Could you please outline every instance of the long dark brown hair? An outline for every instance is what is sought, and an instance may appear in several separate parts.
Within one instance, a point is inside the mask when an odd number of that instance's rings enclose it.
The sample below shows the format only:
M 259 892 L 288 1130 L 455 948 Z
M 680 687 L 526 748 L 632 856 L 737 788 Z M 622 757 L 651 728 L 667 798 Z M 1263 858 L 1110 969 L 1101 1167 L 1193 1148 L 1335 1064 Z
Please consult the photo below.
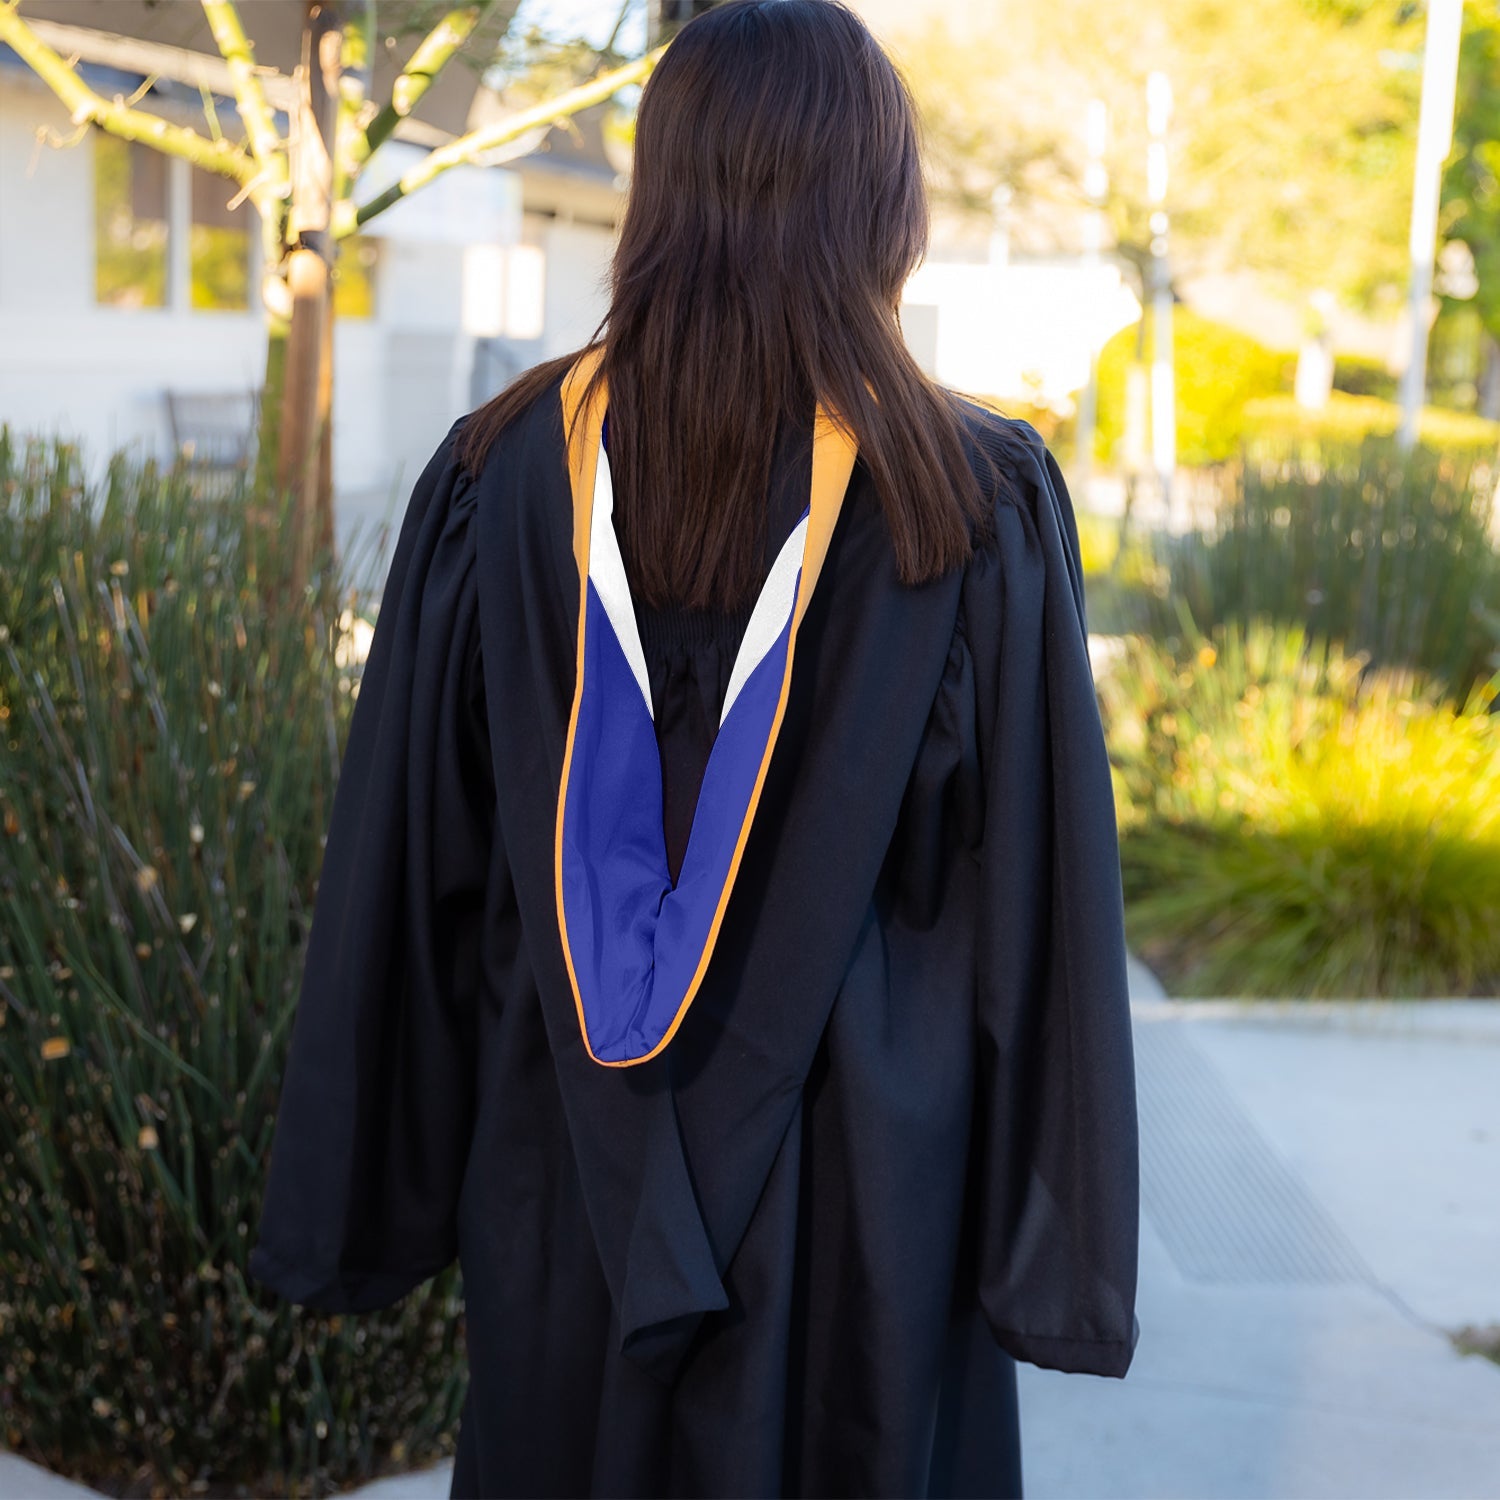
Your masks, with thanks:
M 605 347 L 599 370 L 607 384 L 615 524 L 636 597 L 647 604 L 741 609 L 759 588 L 770 469 L 778 418 L 810 434 L 815 400 L 848 423 L 879 497 L 902 581 L 920 583 L 963 563 L 989 511 L 971 460 L 965 430 L 958 395 L 924 375 L 903 340 L 898 309 L 903 283 L 927 251 L 929 228 L 917 113 L 906 83 L 859 17 L 839 0 L 727 0 L 689 21 L 674 38 L 641 91 L 632 179 L 610 277 L 611 305 L 585 348 Z M 530 368 L 471 416 L 459 436 L 458 459 L 477 475 L 496 435 L 580 357 L 576 351 Z

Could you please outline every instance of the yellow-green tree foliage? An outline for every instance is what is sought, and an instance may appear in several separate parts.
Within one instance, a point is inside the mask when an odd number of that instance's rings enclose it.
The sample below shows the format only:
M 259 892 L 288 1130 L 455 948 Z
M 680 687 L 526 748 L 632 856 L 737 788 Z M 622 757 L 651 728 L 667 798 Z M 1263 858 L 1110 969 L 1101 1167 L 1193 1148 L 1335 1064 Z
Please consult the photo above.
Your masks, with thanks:
M 996 183 L 1012 186 L 1018 219 L 1030 215 L 1042 234 L 1083 203 L 1084 123 L 1089 98 L 1103 97 L 1109 108 L 1109 227 L 1125 254 L 1139 262 L 1148 243 L 1145 82 L 1148 70 L 1162 69 L 1173 85 L 1174 109 L 1168 135 L 1172 262 L 1177 273 L 1209 266 L 1253 267 L 1286 294 L 1324 286 L 1373 311 L 1398 307 L 1406 285 L 1406 249 L 1419 94 L 1423 12 L 1419 5 L 1345 0 L 1160 0 L 1136 8 L 1095 0 L 1053 0 L 1046 6 L 994 0 L 984 6 L 960 6 L 923 30 L 911 26 L 888 39 L 922 106 L 933 199 L 945 208 L 983 218 Z

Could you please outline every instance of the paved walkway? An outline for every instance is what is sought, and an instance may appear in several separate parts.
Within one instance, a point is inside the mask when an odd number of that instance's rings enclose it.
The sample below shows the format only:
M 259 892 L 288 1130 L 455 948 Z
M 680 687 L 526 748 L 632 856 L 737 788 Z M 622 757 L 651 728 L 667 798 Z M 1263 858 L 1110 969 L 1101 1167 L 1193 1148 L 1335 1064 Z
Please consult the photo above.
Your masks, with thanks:
M 1140 973 L 1134 1007 L 1142 1130 L 1141 1343 L 1124 1382 L 1020 1368 L 1025 1481 L 1029 1497 L 1288 1497 L 1422 1497 L 1500 1497 L 1500 1365 L 1455 1352 L 1446 1330 L 1500 1321 L 1500 1002 L 1328 1003 L 1171 1002 Z
M 1133 1001 L 1142 1129 L 1141 1343 L 1125 1381 L 1020 1368 L 1025 1480 L 1028 1500 L 1191 1497 L 1195 1500 L 1385 1500 L 1500 1500 L 1500 1364 L 1454 1352 L 1447 1330 L 1500 1322 L 1500 1002 L 1171 1002 L 1137 969 Z M 0 1454 L 0 1500 L 80 1500 L 91 1493 Z M 366 1487 L 361 1500 L 446 1500 L 450 1470 L 447 1466 Z

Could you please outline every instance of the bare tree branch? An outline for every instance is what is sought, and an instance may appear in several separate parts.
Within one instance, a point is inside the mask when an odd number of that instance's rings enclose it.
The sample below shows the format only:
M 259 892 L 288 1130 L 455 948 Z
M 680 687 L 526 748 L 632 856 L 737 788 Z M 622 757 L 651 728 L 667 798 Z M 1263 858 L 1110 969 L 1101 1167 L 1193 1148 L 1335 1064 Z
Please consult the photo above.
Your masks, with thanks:
M 85 84 L 71 65 L 32 32 L 17 12 L 17 0 L 0 0 L 0 38 L 46 83 L 68 109 L 74 125 L 92 123 L 121 138 L 137 141 L 229 178 L 249 190 L 258 177 L 256 165 L 243 150 L 224 139 L 210 140 L 187 127 L 176 125 L 148 112 L 134 109 L 121 99 L 106 100 Z
M 274 118 L 259 77 L 254 70 L 253 50 L 246 36 L 233 0 L 200 0 L 217 46 L 230 71 L 239 113 L 245 124 L 251 152 L 262 176 L 274 186 L 275 196 L 285 194 L 287 180 L 286 160 L 274 124 Z
M 399 122 L 410 114 L 441 71 L 466 42 L 494 0 L 475 0 L 475 2 L 448 12 L 418 46 L 393 84 L 391 99 L 351 145 L 349 161 L 352 176 L 391 133 Z
M 334 139 L 333 199 L 336 204 L 347 198 L 362 159 L 355 156 L 362 141 L 366 110 L 371 108 L 369 98 L 376 31 L 375 0 L 354 0 L 347 6 L 341 37 L 340 76 Z
M 607 55 L 613 52 L 619 35 L 634 4 L 634 0 L 623 0 L 608 39 L 603 50 Z
M 563 119 L 608 98 L 626 85 L 646 79 L 666 49 L 665 43 L 645 55 L 552 98 L 469 133 L 433 151 L 390 187 L 334 227 L 335 237 L 344 238 L 396 202 L 424 186 L 446 170 L 468 162 L 542 124 Z

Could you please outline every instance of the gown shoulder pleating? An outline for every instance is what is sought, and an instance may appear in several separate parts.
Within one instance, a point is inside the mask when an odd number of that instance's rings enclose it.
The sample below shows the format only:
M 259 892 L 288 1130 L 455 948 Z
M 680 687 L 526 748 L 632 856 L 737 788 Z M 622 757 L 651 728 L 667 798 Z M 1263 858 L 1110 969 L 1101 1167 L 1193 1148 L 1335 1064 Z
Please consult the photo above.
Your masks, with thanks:
M 556 837 L 577 665 L 579 596 L 567 454 L 555 391 L 506 428 L 477 478 L 454 463 L 455 423 L 414 487 L 385 587 L 338 781 L 283 1084 L 252 1276 L 295 1303 L 351 1312 L 390 1304 L 457 1258 L 463 1269 L 469 1381 L 453 1494 L 1020 1494 L 1014 1362 L 1120 1377 L 1136 1349 L 1137 1136 L 1120 877 L 1109 769 L 1090 671 L 1077 531 L 1062 472 L 1033 427 L 967 406 L 967 435 L 1000 465 L 989 527 L 966 565 L 916 587 L 903 584 L 868 469 L 857 461 L 800 625 L 780 726 L 697 997 L 665 1047 L 632 1067 L 602 1066 L 586 1045 L 559 922 Z M 684 842 L 744 617 L 700 628 L 642 615 L 671 850 Z M 793 484 L 807 484 L 807 453 L 792 444 Z

